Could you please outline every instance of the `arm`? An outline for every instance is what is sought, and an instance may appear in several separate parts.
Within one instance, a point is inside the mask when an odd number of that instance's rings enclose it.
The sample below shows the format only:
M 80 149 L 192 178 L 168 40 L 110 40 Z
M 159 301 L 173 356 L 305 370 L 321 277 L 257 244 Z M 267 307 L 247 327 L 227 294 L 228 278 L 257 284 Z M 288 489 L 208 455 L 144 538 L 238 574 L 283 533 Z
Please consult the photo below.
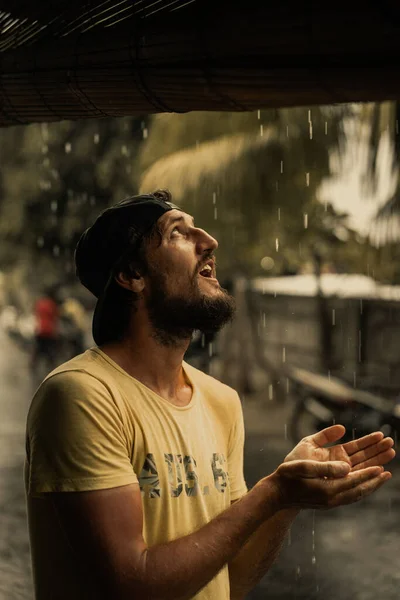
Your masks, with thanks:
M 357 501 L 381 486 L 388 477 L 378 466 L 348 474 L 349 466 L 342 462 L 320 463 L 312 461 L 294 461 L 282 465 L 270 476 L 261 480 L 251 491 L 203 527 L 191 534 L 168 543 L 148 548 L 142 536 L 143 519 L 140 490 L 136 484 L 100 491 L 52 494 L 55 508 L 72 549 L 90 577 L 100 582 L 104 598 L 118 600 L 141 598 L 148 600 L 189 600 L 220 571 L 222 567 L 231 561 L 258 528 L 282 508 L 328 508 Z
M 229 570 L 231 586 L 231 600 L 242 600 L 267 572 L 279 554 L 286 535 L 299 511 L 294 509 L 287 509 L 278 512 L 264 523 L 251 537 L 242 549 L 229 564 Z M 374 466 L 384 465 L 394 457 L 395 453 L 392 447 L 394 441 L 390 438 L 384 438 L 383 434 L 376 432 L 365 437 L 348 443 L 343 446 L 334 446 L 329 449 L 324 449 L 322 445 L 336 441 L 343 433 L 344 429 L 339 425 L 302 440 L 296 448 L 286 457 L 285 462 L 289 462 L 297 459 L 307 460 L 343 460 L 351 466 L 353 471 Z
M 229 574 L 231 594 L 231 600 L 241 600 L 245 598 L 247 593 L 251 591 L 267 572 L 274 562 L 279 554 L 287 534 L 299 511 L 295 509 L 286 509 L 278 512 L 262 524 L 257 531 L 253 534 L 240 551 L 229 564 Z
M 143 519 L 141 497 L 138 485 L 131 485 L 105 490 L 87 492 L 51 494 L 56 511 L 72 548 L 80 562 L 94 578 L 101 578 L 99 588 L 103 590 L 104 597 L 119 600 L 138 598 L 149 600 L 189 600 L 214 577 L 235 555 L 264 520 L 275 514 L 280 504 L 275 481 L 270 477 L 263 480 L 241 499 L 200 529 L 189 535 L 164 544 L 148 548 L 142 536 Z

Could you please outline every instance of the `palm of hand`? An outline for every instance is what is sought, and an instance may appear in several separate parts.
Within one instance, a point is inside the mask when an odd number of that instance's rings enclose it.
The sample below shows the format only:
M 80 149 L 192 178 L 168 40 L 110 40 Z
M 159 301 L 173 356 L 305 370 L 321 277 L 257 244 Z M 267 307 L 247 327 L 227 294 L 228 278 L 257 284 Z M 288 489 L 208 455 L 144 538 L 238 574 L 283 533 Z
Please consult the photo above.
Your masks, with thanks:
M 287 462 L 297 460 L 309 460 L 322 462 L 333 461 L 342 461 L 347 463 L 352 467 L 352 462 L 350 457 L 346 451 L 344 445 L 340 444 L 326 448 L 319 446 L 314 440 L 314 436 L 302 439 L 299 444 L 286 456 L 284 462 Z
M 384 437 L 383 433 L 379 432 L 375 432 L 358 439 L 342 444 L 325 447 L 327 445 L 336 442 L 342 438 L 345 432 L 345 428 L 341 425 L 334 425 L 319 432 L 314 435 L 304 438 L 286 457 L 284 462 L 306 460 L 322 462 L 341 461 L 345 462 L 350 465 L 352 471 L 358 470 L 373 466 L 381 466 L 386 464 L 394 458 L 395 452 L 392 447 L 394 443 L 393 439 L 389 437 Z

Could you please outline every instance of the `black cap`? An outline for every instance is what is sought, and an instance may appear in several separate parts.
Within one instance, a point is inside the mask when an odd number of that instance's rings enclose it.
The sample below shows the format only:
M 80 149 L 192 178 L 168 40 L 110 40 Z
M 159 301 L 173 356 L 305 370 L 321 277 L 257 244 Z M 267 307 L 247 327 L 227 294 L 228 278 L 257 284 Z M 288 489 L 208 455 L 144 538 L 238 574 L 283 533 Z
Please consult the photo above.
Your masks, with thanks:
M 166 212 L 173 209 L 182 210 L 172 203 L 168 192 L 155 192 L 154 194 L 133 196 L 122 201 L 108 208 L 101 213 L 92 226 L 83 233 L 76 247 L 75 254 L 76 273 L 82 284 L 98 299 L 93 317 L 92 331 L 94 340 L 98 346 L 108 341 L 110 334 L 108 323 L 110 316 L 110 311 L 115 311 L 116 307 L 109 299 L 113 289 L 120 288 L 115 281 L 116 271 L 122 260 L 129 253 L 134 253 L 135 247 L 139 248 L 144 235 L 149 232 L 158 219 Z

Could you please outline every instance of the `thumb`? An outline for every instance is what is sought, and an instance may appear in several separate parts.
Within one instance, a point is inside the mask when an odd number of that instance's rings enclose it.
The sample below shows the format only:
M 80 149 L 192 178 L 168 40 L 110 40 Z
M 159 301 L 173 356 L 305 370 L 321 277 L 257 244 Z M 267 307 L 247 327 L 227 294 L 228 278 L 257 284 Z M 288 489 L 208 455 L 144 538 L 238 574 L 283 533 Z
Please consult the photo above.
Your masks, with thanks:
M 338 478 L 345 477 L 351 470 L 350 465 L 342 461 L 329 461 L 323 462 L 307 460 L 298 460 L 296 461 L 291 461 L 282 464 L 279 468 L 282 474 L 284 474 L 289 477 L 299 478 L 321 478 L 325 477 L 330 478 Z
M 345 427 L 343 425 L 337 424 L 322 430 L 311 436 L 312 441 L 319 447 L 323 447 L 327 444 L 332 443 L 337 441 L 343 437 L 346 431 Z

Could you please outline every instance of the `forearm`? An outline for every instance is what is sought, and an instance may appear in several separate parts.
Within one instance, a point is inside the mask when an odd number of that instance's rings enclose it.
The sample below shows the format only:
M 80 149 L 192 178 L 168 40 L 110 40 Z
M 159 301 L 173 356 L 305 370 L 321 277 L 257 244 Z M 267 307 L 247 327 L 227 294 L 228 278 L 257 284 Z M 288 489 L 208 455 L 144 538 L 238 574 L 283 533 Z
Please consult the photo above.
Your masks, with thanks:
M 136 572 L 134 585 L 126 587 L 122 598 L 132 598 L 132 592 L 147 600 L 188 600 L 216 576 L 221 569 L 232 559 L 266 519 L 271 518 L 279 508 L 275 490 L 271 482 L 266 479 L 255 487 L 245 496 L 196 532 L 168 543 L 148 548 L 143 554 L 140 573 Z
M 242 600 L 246 595 L 261 579 L 269 569 L 277 557 L 282 547 L 285 538 L 293 522 L 299 511 L 294 509 L 287 509 L 280 511 L 264 522 L 250 538 L 229 564 L 229 572 L 231 591 L 231 600 Z

